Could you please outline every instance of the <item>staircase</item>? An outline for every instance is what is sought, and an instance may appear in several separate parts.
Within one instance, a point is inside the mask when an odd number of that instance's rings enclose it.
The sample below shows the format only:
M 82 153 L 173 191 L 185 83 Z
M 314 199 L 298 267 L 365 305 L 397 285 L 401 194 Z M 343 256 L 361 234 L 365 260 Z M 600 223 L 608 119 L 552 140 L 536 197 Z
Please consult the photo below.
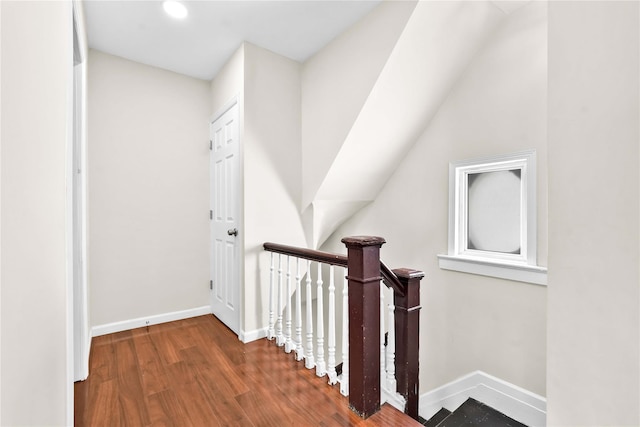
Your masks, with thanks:
M 380 261 L 379 251 L 385 239 L 366 235 L 341 239 L 347 249 L 347 256 L 267 242 L 262 246 L 270 254 L 269 313 L 268 337 L 287 353 L 294 353 L 296 361 L 304 361 L 305 368 L 314 369 L 318 377 L 326 377 L 329 385 L 339 384 L 340 392 L 349 398 L 349 407 L 357 414 L 365 419 L 380 410 L 381 403 L 388 403 L 417 420 L 418 416 L 418 347 L 420 300 L 420 282 L 424 274 L 419 271 L 403 268 L 392 270 Z
M 418 419 L 425 427 L 452 427 L 469 426 L 492 427 L 526 427 L 525 425 L 478 401 L 469 397 L 462 405 L 452 412 L 444 408 L 439 411 L 428 420 Z
M 391 270 L 379 258 L 380 247 L 386 242 L 383 238 L 370 236 L 356 236 L 341 239 L 347 248 L 347 256 L 343 255 L 267 242 L 262 246 L 270 255 L 269 304 L 268 338 L 286 353 L 290 353 L 309 370 L 314 370 L 317 377 L 325 377 L 329 386 L 336 386 L 342 395 L 348 396 L 350 409 L 364 419 L 378 412 L 382 404 L 387 403 L 424 425 L 431 427 L 483 426 L 490 427 L 527 427 L 521 423 L 470 397 L 452 412 L 443 407 L 427 421 L 418 416 L 419 341 L 420 283 L 424 272 L 403 268 Z

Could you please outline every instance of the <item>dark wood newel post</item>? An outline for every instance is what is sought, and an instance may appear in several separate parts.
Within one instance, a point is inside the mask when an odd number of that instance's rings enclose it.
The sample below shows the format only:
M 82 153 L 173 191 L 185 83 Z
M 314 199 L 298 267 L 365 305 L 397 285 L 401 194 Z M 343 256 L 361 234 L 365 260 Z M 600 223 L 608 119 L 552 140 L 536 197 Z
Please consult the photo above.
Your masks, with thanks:
M 380 409 L 380 283 L 381 278 L 380 269 L 380 249 L 385 240 L 379 237 L 363 236 L 342 238 L 342 242 L 346 245 L 348 252 L 348 272 L 349 324 L 349 404 L 351 409 L 363 418 L 369 417 Z
M 405 412 L 414 419 L 418 420 L 418 409 L 419 387 L 418 379 L 419 371 L 419 338 L 420 290 L 420 282 L 424 276 L 424 272 L 404 268 L 393 270 L 405 289 L 405 296 L 394 293 L 395 315 L 396 367 L 397 391 L 405 398 L 407 403 Z

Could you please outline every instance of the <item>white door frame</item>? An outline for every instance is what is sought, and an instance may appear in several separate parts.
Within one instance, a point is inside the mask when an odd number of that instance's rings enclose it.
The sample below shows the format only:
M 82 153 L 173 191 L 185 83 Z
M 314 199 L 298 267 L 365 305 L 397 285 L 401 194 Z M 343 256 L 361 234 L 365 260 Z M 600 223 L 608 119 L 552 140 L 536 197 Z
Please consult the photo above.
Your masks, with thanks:
M 238 172 L 237 193 L 238 225 L 241 232 L 238 237 L 237 246 L 237 268 L 236 275 L 239 287 L 238 292 L 238 298 L 237 321 L 238 329 L 237 333 L 240 340 L 244 326 L 243 318 L 244 314 L 244 237 L 244 199 L 243 195 L 244 181 L 243 141 L 244 131 L 244 111 L 241 94 L 237 94 L 222 106 L 216 113 L 212 115 L 209 121 L 209 126 L 220 118 L 235 105 L 237 104 L 238 108 Z M 210 271 L 213 272 L 213 246 L 210 240 L 210 252 L 209 257 L 210 267 Z M 214 172 L 210 166 L 209 184 L 213 183 L 213 174 Z M 213 315 L 213 306 L 210 295 L 211 311 Z M 213 200 L 210 200 L 210 208 L 213 209 Z M 213 151 L 210 151 L 210 160 L 213 155 Z M 209 278 L 213 281 L 213 276 Z
M 67 8 L 67 33 L 68 47 L 66 60 L 68 65 L 67 72 L 67 98 L 65 164 L 65 254 L 66 298 L 66 417 L 68 426 L 74 423 L 74 381 L 82 379 L 86 379 L 88 375 L 89 355 L 91 340 L 89 326 L 87 295 L 87 247 L 86 243 L 87 229 L 87 196 L 86 173 L 82 171 L 80 185 L 77 191 L 82 197 L 79 222 L 82 238 L 80 246 L 74 242 L 74 229 L 78 224 L 74 215 L 75 161 L 74 149 L 78 142 L 82 169 L 86 164 L 86 152 L 87 142 L 86 111 L 87 87 L 86 82 L 88 45 L 87 41 L 83 9 L 81 0 L 73 0 L 65 4 Z M 82 270 L 79 283 L 74 277 L 76 255 L 82 259 Z
M 74 0 L 72 4 L 73 45 L 72 52 L 73 57 L 71 75 L 72 84 L 71 95 L 71 118 L 67 166 L 67 228 L 68 254 L 71 258 L 67 263 L 69 270 L 67 274 L 70 282 L 71 304 L 71 336 L 73 340 L 71 349 L 73 381 L 85 380 L 88 376 L 90 347 L 91 343 L 88 314 L 87 233 L 87 177 L 86 173 L 87 133 L 86 121 L 87 84 L 86 80 L 87 66 L 87 43 L 81 2 Z M 80 198 L 79 215 L 75 215 L 77 207 L 75 204 L 74 193 Z M 81 270 L 76 272 L 76 262 L 80 262 Z M 79 230 L 80 239 L 76 239 L 76 230 Z

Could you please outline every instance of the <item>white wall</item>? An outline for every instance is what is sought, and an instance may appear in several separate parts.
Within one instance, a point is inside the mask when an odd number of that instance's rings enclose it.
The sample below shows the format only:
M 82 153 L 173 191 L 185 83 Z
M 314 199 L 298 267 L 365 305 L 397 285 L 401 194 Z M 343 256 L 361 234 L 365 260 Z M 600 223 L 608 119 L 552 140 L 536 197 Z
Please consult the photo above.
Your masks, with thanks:
M 267 241 L 277 242 L 298 246 L 305 246 L 304 234 L 299 210 L 301 194 L 301 117 L 300 64 L 252 44 L 245 43 L 244 107 L 244 189 L 245 305 L 244 330 L 251 331 L 267 325 L 268 307 L 268 260 L 261 246 Z
M 209 234 L 208 201 L 209 176 L 208 169 L 208 121 L 210 114 L 209 83 L 203 81 L 90 50 L 88 68 L 88 123 L 89 135 L 88 166 L 91 172 L 89 176 L 89 243 L 91 298 L 91 322 L 93 326 L 195 308 L 209 305 L 208 293 L 209 289 L 208 238 Z
M 71 4 L 66 2 L 2 2 L 1 31 L 2 46 L 1 57 L 2 116 L 1 141 L 1 259 L 2 305 L 0 310 L 2 343 L 1 354 L 1 425 L 71 425 L 73 420 L 67 418 L 69 382 L 67 340 L 67 286 L 65 274 L 65 158 L 70 107 L 68 96 L 71 82 L 72 41 Z
M 244 44 L 242 44 L 231 57 L 210 83 L 211 109 L 210 114 L 212 115 L 211 119 L 215 119 L 214 115 L 218 115 L 224 112 L 222 110 L 234 97 L 239 97 L 240 118 L 243 118 L 244 63 Z
M 640 354 L 639 193 L 640 59 L 640 12 L 638 2 L 597 1 L 593 2 L 550 2 L 549 7 L 549 240 L 548 311 L 548 425 L 615 426 L 640 426 Z
M 547 257 L 546 110 L 546 4 L 541 2 L 533 2 L 506 18 L 477 53 L 422 135 L 373 203 L 339 228 L 325 247 L 329 250 L 345 252 L 339 238 L 349 235 L 380 235 L 389 242 L 382 248 L 381 256 L 391 267 L 409 267 L 426 271 L 422 286 L 420 389 L 425 392 L 475 370 L 481 370 L 541 395 L 545 395 L 546 287 L 449 271 L 439 269 L 436 255 L 447 253 L 448 191 L 448 166 L 451 161 L 501 154 L 535 148 L 538 154 L 538 258 L 543 266 Z

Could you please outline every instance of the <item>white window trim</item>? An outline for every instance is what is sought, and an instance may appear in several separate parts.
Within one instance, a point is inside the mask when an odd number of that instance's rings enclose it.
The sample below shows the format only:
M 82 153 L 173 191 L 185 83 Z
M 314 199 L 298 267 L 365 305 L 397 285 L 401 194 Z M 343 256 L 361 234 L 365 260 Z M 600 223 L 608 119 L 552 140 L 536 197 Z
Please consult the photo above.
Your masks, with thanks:
M 536 168 L 536 154 L 534 149 L 516 153 L 471 160 L 452 162 L 449 169 L 449 238 L 447 255 L 438 255 L 440 268 L 444 269 L 489 276 L 542 285 L 546 285 L 546 268 L 537 266 Z M 467 221 L 467 206 L 468 174 L 473 173 L 481 173 L 506 170 L 521 169 L 521 237 L 520 254 L 511 254 L 485 251 L 468 248 Z

